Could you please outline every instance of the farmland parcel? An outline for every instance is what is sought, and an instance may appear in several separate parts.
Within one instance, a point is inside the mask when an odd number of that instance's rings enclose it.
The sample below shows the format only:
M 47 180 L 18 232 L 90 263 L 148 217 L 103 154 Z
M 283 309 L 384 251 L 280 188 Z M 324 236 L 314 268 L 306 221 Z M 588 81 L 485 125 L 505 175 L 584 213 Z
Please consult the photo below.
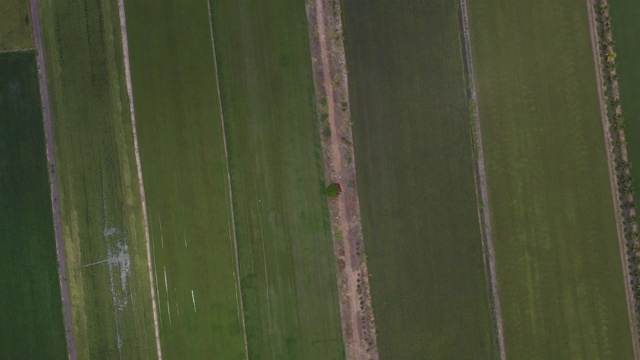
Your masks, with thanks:
M 640 86 L 640 48 L 638 44 L 640 40 L 640 9 L 637 2 L 630 0 L 609 0 L 612 19 L 612 29 L 618 55 L 616 62 L 619 76 L 618 80 L 622 107 L 626 122 L 625 134 L 627 142 L 629 160 L 633 165 L 631 171 L 635 180 L 634 187 L 636 191 L 640 188 L 640 103 Z M 636 208 L 640 208 L 640 204 L 636 204 Z M 640 198 L 636 195 L 636 201 Z
M 380 359 L 461 359 L 465 358 L 488 359 L 497 354 L 489 310 L 483 259 L 483 253 L 475 190 L 469 108 L 466 100 L 457 4 L 451 1 L 357 1 L 343 0 L 347 64 L 349 69 L 350 95 L 354 129 L 356 166 L 358 173 L 364 237 L 367 249 L 373 305 L 375 311 Z
M 341 333 L 334 259 L 326 199 L 323 192 L 322 154 L 320 149 L 304 0 L 283 0 L 253 1 L 212 1 L 213 24 L 222 93 L 222 105 L 227 133 L 240 266 L 249 353 L 250 358 L 287 359 L 339 359 L 345 357 Z
M 0 50 L 9 50 L 30 48 L 33 47 L 33 41 L 29 3 L 29 0 L 2 0 L 0 3 Z
M 585 0 L 559 1 L 548 0 L 520 2 L 490 0 L 470 2 L 471 33 L 474 55 L 492 221 L 505 334 L 507 358 L 556 359 L 596 358 L 601 359 L 629 359 L 633 357 L 626 307 L 624 285 L 607 166 L 607 157 L 599 109 L 586 5 Z
M 10 359 L 23 358 L 65 359 L 67 355 L 57 265 L 43 126 L 35 56 L 34 51 L 0 55 L 0 275 L 0 358 Z
M 131 60 L 132 83 L 138 135 L 153 253 L 163 352 L 168 359 L 188 358 L 246 359 L 237 274 L 230 200 L 228 190 L 226 161 L 218 98 L 207 1 L 165 1 L 163 6 L 149 6 L 143 2 L 127 1 L 126 6 L 127 25 Z
M 132 132 L 125 86 L 117 6 L 116 1 L 87 2 L 40 0 L 40 10 L 53 123 L 56 144 L 57 172 L 62 219 L 78 358 L 153 358 L 156 352 L 141 203 L 133 150 Z

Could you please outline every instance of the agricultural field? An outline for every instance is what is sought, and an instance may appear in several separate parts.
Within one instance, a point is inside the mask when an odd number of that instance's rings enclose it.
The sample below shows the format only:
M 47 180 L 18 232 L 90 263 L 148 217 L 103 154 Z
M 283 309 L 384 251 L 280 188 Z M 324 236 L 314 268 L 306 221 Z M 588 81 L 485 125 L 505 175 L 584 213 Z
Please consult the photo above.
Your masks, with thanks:
M 39 4 L 44 42 L 49 95 L 56 143 L 57 175 L 72 311 L 77 358 L 155 358 L 156 349 L 141 200 L 134 155 L 133 138 L 123 67 L 117 1 L 83 2 L 60 0 L 40 0 Z
M 25 49 L 34 47 L 31 23 L 31 17 L 29 4 L 29 0 L 2 0 L 0 3 L 0 51 L 4 50 Z
M 216 79 L 207 1 L 175 1 L 153 7 L 141 2 L 126 2 L 126 12 L 135 111 L 153 254 L 163 354 L 167 359 L 246 359 L 244 333 L 237 276 L 231 206 L 228 190 L 228 175 Z
M 632 359 L 633 355 L 619 245 L 617 236 L 602 125 L 600 115 L 586 3 L 578 0 L 561 2 L 549 0 L 517 2 L 489 0 L 470 2 L 469 7 L 472 39 L 487 176 L 507 357 L 538 359 Z
M 0 55 L 0 275 L 0 358 L 8 359 L 29 358 L 66 359 L 67 355 L 51 208 L 51 202 L 37 70 L 34 51 Z
M 475 186 L 471 124 L 462 59 L 462 44 L 457 3 L 450 1 L 426 1 L 416 2 L 381 0 L 363 2 L 344 0 L 342 4 L 346 43 L 346 50 L 358 185 L 373 304 L 376 320 L 378 346 L 381 359 L 488 359 L 497 357 L 495 330 L 490 318 L 488 292 L 483 260 L 483 250 Z
M 240 269 L 249 353 L 250 358 L 289 359 L 344 359 L 344 348 L 341 331 L 334 256 L 322 167 L 322 158 L 312 76 L 308 31 L 303 0 L 271 0 L 258 2 L 242 0 L 212 2 L 213 24 L 222 95 L 222 105 L 227 136 Z
M 634 166 L 630 169 L 635 180 L 634 186 L 636 190 L 640 189 L 640 145 L 640 104 L 638 100 L 640 93 L 638 86 L 640 82 L 640 48 L 638 44 L 640 40 L 640 7 L 637 2 L 628 0 L 609 0 L 612 19 L 612 29 L 618 55 L 616 62 L 619 76 L 618 83 L 620 87 L 620 94 L 623 113 L 626 119 L 625 128 L 629 160 Z M 635 206 L 638 208 L 640 204 Z

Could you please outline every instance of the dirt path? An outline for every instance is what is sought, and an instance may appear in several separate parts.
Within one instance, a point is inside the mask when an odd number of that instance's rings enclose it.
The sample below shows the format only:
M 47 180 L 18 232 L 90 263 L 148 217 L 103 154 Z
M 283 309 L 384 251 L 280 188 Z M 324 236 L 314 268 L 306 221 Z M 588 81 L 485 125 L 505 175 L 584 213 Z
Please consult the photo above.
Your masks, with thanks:
M 307 14 L 311 47 L 317 106 L 320 117 L 326 179 L 327 183 L 334 182 L 340 183 L 343 191 L 336 199 L 332 199 L 329 204 L 332 221 L 333 238 L 338 271 L 337 277 L 344 339 L 347 358 L 351 360 L 378 359 L 375 324 L 369 290 L 369 275 L 366 263 L 356 182 L 355 160 L 352 143 L 347 77 L 339 2 L 327 0 L 309 0 L 307 4 Z
M 476 191 L 480 193 L 481 209 L 479 209 L 481 221 L 481 225 L 484 232 L 485 263 L 488 263 L 489 277 L 491 292 L 491 303 L 493 315 L 498 334 L 498 343 L 500 354 L 502 360 L 506 359 L 503 324 L 499 294 L 498 284 L 495 260 L 495 255 L 493 239 L 485 167 L 480 118 L 477 99 L 477 95 L 470 34 L 467 5 L 467 0 L 460 0 L 461 13 L 463 30 L 465 59 L 467 74 L 471 89 L 470 100 L 473 107 L 474 124 L 476 132 L 475 136 L 477 168 L 477 183 L 478 187 Z
M 140 194 L 141 198 L 145 233 L 146 250 L 150 283 L 150 288 L 152 303 L 152 309 L 156 342 L 156 348 L 158 359 L 162 360 L 162 352 L 160 338 L 157 301 L 156 294 L 154 290 L 156 287 L 154 277 L 148 220 L 146 202 L 139 150 L 134 103 L 130 70 L 129 51 L 124 0 L 118 0 L 118 8 L 121 34 L 126 85 L 127 91 L 134 143 L 134 148 Z
M 627 299 L 627 309 L 630 326 L 634 356 L 635 359 L 640 359 L 640 349 L 638 329 L 638 322 L 634 308 L 635 301 L 631 287 L 633 283 L 629 273 L 630 265 L 628 257 L 626 254 L 627 244 L 624 227 L 624 221 L 620 199 L 622 195 L 618 190 L 618 178 L 616 173 L 615 156 L 613 152 L 612 135 L 610 129 L 610 123 L 608 114 L 607 103 L 605 96 L 606 87 L 603 83 L 603 73 L 600 69 L 604 69 L 600 52 L 597 18 L 594 9 L 595 3 L 591 0 L 586 0 L 588 12 L 590 32 L 598 92 L 598 96 L 605 143 L 607 154 L 607 159 L 615 219 L 616 219 L 620 256 L 622 264 L 622 271 L 625 283 L 624 286 Z M 626 162 L 628 162 L 627 150 L 625 146 L 620 146 L 620 157 Z M 619 98 L 617 82 L 615 80 L 613 86 L 614 96 Z M 624 143 L 624 133 L 620 132 L 620 140 Z M 627 195 L 629 201 L 633 201 L 632 195 Z M 620 104 L 615 111 L 621 113 Z
M 46 145 L 46 151 L 49 168 L 49 174 L 55 237 L 57 257 L 59 270 L 59 279 L 61 290 L 61 294 L 65 325 L 66 338 L 69 360 L 75 360 L 77 357 L 73 327 L 71 305 L 67 271 L 66 258 L 63 235 L 59 199 L 59 192 L 55 152 L 55 141 L 53 131 L 49 98 L 43 41 L 40 26 L 40 22 L 38 0 L 30 0 L 31 16 L 34 35 L 34 39 L 37 51 L 37 62 L 39 77 L 40 93 L 42 106 Z
M 209 0 L 205 0 L 207 4 L 209 23 L 212 52 L 212 58 L 214 65 L 217 94 L 217 100 L 219 104 L 222 136 L 224 151 L 227 188 L 227 193 L 229 197 L 229 208 L 231 216 L 231 226 L 234 249 L 235 263 L 236 295 L 238 302 L 239 310 L 243 331 L 243 337 L 245 349 L 246 359 L 249 359 L 248 341 L 247 339 L 245 318 L 241 284 L 240 279 L 239 259 L 236 232 L 234 211 L 233 206 L 233 191 L 231 181 L 229 159 L 223 108 L 218 66 L 215 43 L 211 7 Z

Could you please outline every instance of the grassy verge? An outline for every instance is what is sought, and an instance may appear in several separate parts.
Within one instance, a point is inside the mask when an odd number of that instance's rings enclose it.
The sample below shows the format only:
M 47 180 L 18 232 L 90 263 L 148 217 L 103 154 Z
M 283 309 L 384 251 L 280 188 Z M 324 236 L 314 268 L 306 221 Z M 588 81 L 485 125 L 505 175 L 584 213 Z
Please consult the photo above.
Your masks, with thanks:
M 322 155 L 319 142 L 304 1 L 297 0 L 212 2 L 213 25 L 218 57 L 230 162 L 245 314 L 250 357 L 277 359 L 339 359 L 345 357 L 341 334 L 334 259 L 326 198 L 323 192 Z
M 380 358 L 407 359 L 430 358 L 438 359 L 491 358 L 497 354 L 490 318 L 474 179 L 474 164 L 469 113 L 463 69 L 457 2 L 445 1 L 416 2 L 396 1 L 342 1 L 348 66 L 356 164 L 363 221 L 363 229 L 367 252 Z
M 40 9 L 56 146 L 61 211 L 78 358 L 153 358 L 156 354 L 142 213 L 133 149 L 133 142 L 125 88 L 117 5 L 115 1 L 85 2 L 40 0 Z
M 6 50 L 30 48 L 34 46 L 33 41 L 33 37 L 29 4 L 29 0 L 4 0 L 0 2 L 0 50 Z
M 50 191 L 45 150 L 45 144 L 36 65 L 34 52 L 15 54 L 0 54 L 0 240 L 0 288 L 2 292 L 0 303 L 0 357 L 8 359 L 29 358 L 63 359 L 67 358 L 51 207 Z
M 231 219 L 231 206 L 228 195 L 226 163 L 211 41 L 207 1 L 164 1 L 163 6 L 150 6 L 144 2 L 126 1 L 127 23 L 137 127 L 153 253 L 163 353 L 168 359 L 246 359 L 240 307 Z
M 485 156 L 507 356 L 511 358 L 584 358 L 615 359 L 632 358 L 632 348 L 607 164 L 607 156 L 599 110 L 586 4 L 583 0 L 560 2 L 547 0 L 532 2 L 493 1 L 471 2 L 469 7 Z

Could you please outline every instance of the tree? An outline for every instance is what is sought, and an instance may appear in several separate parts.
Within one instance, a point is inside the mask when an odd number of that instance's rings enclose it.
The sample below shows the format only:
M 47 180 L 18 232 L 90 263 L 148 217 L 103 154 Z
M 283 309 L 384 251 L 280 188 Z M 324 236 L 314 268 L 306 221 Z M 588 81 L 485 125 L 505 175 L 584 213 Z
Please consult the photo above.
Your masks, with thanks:
M 338 196 L 341 192 L 341 187 L 339 183 L 331 183 L 331 184 L 327 186 L 326 191 L 327 196 L 334 198 Z

